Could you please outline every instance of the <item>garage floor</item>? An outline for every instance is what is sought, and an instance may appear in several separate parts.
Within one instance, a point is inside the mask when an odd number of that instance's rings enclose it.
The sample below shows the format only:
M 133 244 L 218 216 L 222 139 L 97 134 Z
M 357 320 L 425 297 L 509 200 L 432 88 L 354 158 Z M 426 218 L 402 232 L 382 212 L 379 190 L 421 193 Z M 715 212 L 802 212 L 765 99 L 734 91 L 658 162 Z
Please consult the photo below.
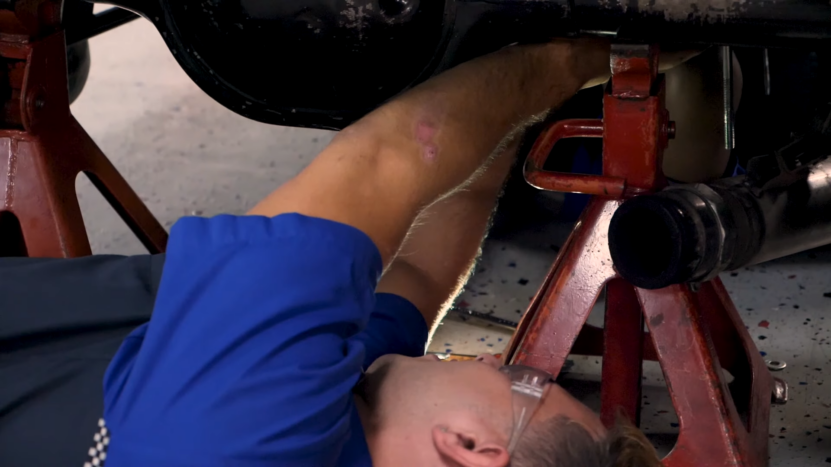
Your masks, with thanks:
M 230 112 L 206 96 L 182 72 L 151 25 L 142 19 L 92 40 L 92 71 L 85 90 L 73 107 L 74 114 L 167 228 L 181 215 L 212 215 L 222 213 L 241 213 L 305 166 L 332 138 L 331 132 L 270 126 L 253 122 Z M 722 277 L 761 352 L 769 359 L 784 361 L 788 366 L 776 375 L 790 383 L 790 403 L 773 409 L 771 424 L 771 466 L 803 466 L 831 464 L 831 379 L 825 377 L 831 370 L 831 318 L 825 319 L 831 308 L 831 249 L 821 249 Z M 554 223 L 488 241 L 476 274 L 458 302 L 462 307 L 517 322 L 569 231 L 570 225 Z M 142 254 L 143 248 L 87 180 L 79 178 L 78 192 L 95 254 Z M 511 334 L 506 328 L 473 324 L 449 319 L 439 329 L 429 348 L 431 352 L 475 355 L 482 352 L 501 353 Z M 677 425 L 658 366 L 647 365 L 644 413 L 645 429 L 662 450 L 671 450 Z M 592 405 L 599 403 L 593 391 L 599 378 L 599 359 L 575 357 L 564 381 Z

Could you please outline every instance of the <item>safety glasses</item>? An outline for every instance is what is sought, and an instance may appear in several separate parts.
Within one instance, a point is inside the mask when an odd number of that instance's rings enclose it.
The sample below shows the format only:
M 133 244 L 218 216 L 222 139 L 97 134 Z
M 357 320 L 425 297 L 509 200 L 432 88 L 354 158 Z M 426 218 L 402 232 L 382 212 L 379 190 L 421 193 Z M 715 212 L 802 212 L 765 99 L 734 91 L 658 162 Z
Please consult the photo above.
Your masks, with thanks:
M 515 448 L 524 430 L 541 402 L 548 384 L 556 382 L 551 374 L 535 368 L 521 365 L 505 365 L 498 370 L 507 375 L 511 382 L 513 417 L 513 427 L 508 446 L 508 453 L 511 454 Z

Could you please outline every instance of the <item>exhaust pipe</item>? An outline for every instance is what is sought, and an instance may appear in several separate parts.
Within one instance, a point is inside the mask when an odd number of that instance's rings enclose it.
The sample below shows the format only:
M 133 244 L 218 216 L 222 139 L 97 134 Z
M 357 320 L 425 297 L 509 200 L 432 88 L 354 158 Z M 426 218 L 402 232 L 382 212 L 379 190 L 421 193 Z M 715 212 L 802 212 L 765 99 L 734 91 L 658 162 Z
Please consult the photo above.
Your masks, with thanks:
M 610 221 L 609 244 L 612 258 L 619 274 L 634 285 L 646 289 L 656 289 L 687 282 L 703 282 L 714 278 L 720 273 L 794 254 L 831 243 L 831 156 L 815 164 L 800 177 L 786 184 L 768 183 L 766 188 L 757 188 L 744 176 L 728 178 L 708 184 L 676 185 L 655 194 L 636 197 L 623 203 Z

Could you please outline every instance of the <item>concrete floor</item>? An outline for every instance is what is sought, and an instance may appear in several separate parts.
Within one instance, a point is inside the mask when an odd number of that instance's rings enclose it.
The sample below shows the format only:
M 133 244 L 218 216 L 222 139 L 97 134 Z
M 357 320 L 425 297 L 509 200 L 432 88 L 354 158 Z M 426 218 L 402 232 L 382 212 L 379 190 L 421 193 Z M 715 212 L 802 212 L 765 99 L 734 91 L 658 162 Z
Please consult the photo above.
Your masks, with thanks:
M 209 216 L 222 213 L 243 213 L 275 188 L 300 171 L 331 139 L 332 132 L 265 125 L 244 118 L 226 109 L 203 93 L 182 71 L 151 24 L 140 19 L 91 40 L 92 69 L 85 89 L 72 107 L 73 113 L 161 222 L 168 228 L 181 216 L 194 214 Z M 94 253 L 136 254 L 144 252 L 143 247 L 85 178 L 81 175 L 78 186 L 81 205 Z
M 238 116 L 207 97 L 182 72 L 151 25 L 142 19 L 92 40 L 92 70 L 86 89 L 72 108 L 75 115 L 165 226 L 169 227 L 179 216 L 243 212 L 266 194 L 299 171 L 333 137 L 330 132 L 263 125 Z M 831 251 L 827 248 L 753 268 L 723 278 L 760 350 L 769 358 L 787 362 L 787 368 L 776 375 L 790 383 L 790 404 L 773 408 L 771 424 L 771 466 L 802 466 L 831 464 L 831 392 L 824 387 L 826 374 L 831 370 L 831 341 L 825 315 L 831 310 L 829 263 Z M 566 223 L 555 223 L 488 243 L 477 273 L 458 302 L 465 307 L 517 322 L 571 227 Z M 135 254 L 144 250 L 88 181 L 79 178 L 78 191 L 94 253 Z M 481 352 L 501 353 L 511 334 L 508 330 L 448 320 L 439 329 L 428 350 L 438 353 L 475 354 Z M 658 366 L 646 365 L 644 428 L 662 451 L 671 449 L 678 426 Z M 575 357 L 566 378 L 590 405 L 598 405 L 597 395 L 584 389 L 599 378 L 599 359 Z

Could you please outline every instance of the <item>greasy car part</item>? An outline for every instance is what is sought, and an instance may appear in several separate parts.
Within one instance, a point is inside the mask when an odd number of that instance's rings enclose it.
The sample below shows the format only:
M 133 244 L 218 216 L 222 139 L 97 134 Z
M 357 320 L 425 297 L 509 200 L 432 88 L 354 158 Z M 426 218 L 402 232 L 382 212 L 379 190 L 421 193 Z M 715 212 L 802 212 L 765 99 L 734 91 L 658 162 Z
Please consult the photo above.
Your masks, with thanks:
M 671 0 L 659 2 L 610 2 L 599 0 L 224 0 L 112 0 L 114 4 L 136 12 L 152 21 L 183 68 L 202 89 L 229 109 L 252 119 L 275 124 L 339 129 L 400 92 L 460 62 L 517 42 L 541 42 L 559 36 L 586 34 L 617 38 L 621 41 L 654 41 L 821 47 L 831 36 L 831 4 L 805 0 L 727 2 L 723 0 Z
M 800 177 L 786 185 L 768 184 L 762 189 L 748 182 L 748 176 L 733 177 L 712 183 L 672 186 L 656 194 L 634 198 L 623 203 L 611 221 L 609 232 L 609 245 L 616 269 L 627 280 L 641 288 L 656 289 L 679 283 L 708 281 L 722 272 L 782 257 L 831 243 L 831 169 L 831 157 L 812 166 Z

